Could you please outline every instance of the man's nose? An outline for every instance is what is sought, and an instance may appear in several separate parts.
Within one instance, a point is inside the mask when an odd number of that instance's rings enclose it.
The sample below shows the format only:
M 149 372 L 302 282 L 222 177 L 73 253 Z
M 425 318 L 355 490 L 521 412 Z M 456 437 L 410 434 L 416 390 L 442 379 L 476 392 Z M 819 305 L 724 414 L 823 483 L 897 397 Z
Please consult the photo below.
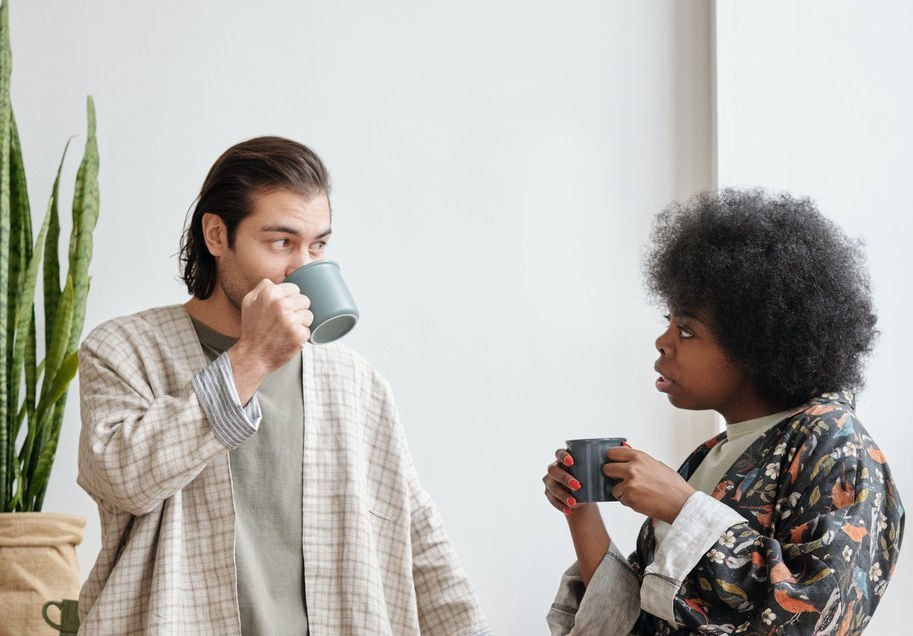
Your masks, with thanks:
M 319 259 L 312 256 L 308 250 L 305 250 L 300 253 L 296 254 L 289 262 L 285 273 L 286 277 L 297 269 Z

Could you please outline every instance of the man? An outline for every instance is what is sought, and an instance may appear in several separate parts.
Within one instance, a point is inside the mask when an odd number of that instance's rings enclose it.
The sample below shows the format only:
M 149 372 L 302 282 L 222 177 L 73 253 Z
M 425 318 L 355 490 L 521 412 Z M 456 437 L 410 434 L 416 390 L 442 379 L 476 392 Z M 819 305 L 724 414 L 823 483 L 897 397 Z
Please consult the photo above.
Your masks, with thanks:
M 388 384 L 358 356 L 341 345 L 307 345 L 312 317 L 308 300 L 295 285 L 282 282 L 292 270 L 322 257 L 331 233 L 328 175 L 320 159 L 305 146 L 286 139 L 265 136 L 232 146 L 216 161 L 205 180 L 182 246 L 183 278 L 192 297 L 186 304 L 154 309 L 105 323 L 92 332 L 79 351 L 83 427 L 80 442 L 79 483 L 98 503 L 103 532 L 101 553 L 79 597 L 82 626 L 87 633 L 249 634 L 489 634 L 470 585 L 457 562 L 437 512 L 420 485 L 407 449 Z

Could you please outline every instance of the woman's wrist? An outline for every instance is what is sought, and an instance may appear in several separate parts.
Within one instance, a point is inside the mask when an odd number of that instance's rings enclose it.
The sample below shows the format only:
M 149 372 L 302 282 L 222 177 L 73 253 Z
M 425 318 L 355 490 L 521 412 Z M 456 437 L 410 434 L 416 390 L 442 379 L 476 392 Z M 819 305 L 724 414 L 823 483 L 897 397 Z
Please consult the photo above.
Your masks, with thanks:
M 567 519 L 573 542 L 583 584 L 587 585 L 608 551 L 611 541 L 605 527 L 600 513 L 596 504 L 578 504 L 572 510 Z

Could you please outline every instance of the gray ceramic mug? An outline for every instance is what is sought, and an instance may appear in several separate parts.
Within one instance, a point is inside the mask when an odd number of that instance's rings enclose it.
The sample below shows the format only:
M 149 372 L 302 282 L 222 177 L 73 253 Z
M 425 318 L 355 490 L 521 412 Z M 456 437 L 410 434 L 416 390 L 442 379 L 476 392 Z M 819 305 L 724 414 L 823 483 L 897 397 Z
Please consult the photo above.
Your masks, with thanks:
M 626 442 L 626 438 L 616 437 L 566 440 L 567 450 L 574 460 L 573 465 L 565 469 L 581 483 L 581 489 L 574 492 L 572 496 L 580 503 L 617 501 L 611 491 L 619 481 L 607 478 L 602 471 L 604 465 L 609 462 L 606 453 L 609 448 L 620 446 Z
M 292 272 L 284 281 L 296 284 L 302 293 L 310 299 L 310 310 L 315 317 L 310 327 L 311 334 L 309 341 L 314 344 L 325 344 L 341 338 L 355 326 L 359 318 L 359 313 L 353 298 L 342 278 L 338 262 L 326 260 L 320 260 L 305 265 Z

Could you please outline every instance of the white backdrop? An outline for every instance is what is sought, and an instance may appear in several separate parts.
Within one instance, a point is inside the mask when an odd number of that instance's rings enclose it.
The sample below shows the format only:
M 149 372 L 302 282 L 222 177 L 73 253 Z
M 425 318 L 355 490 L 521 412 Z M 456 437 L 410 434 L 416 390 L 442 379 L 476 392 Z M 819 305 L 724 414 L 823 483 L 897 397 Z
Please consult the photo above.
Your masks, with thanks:
M 563 518 L 544 501 L 540 477 L 555 448 L 571 437 L 619 433 L 673 465 L 713 430 L 712 417 L 674 411 L 653 388 L 653 344 L 662 311 L 647 304 L 640 282 L 640 255 L 652 214 L 668 202 L 713 185 L 712 6 L 709 1 L 577 2 L 567 6 L 515 0 L 432 3 L 161 1 L 145 6 L 108 0 L 16 0 L 11 9 L 14 60 L 13 91 L 34 209 L 43 211 L 60 151 L 67 136 L 84 132 L 84 95 L 93 93 L 98 107 L 102 206 L 97 232 L 86 329 L 114 316 L 185 299 L 175 259 L 183 219 L 213 159 L 231 143 L 260 134 L 282 134 L 308 143 L 323 157 L 333 175 L 334 237 L 329 256 L 340 261 L 364 317 L 347 341 L 391 380 L 422 481 L 435 500 L 491 622 L 500 634 L 545 634 L 544 617 L 559 577 L 573 555 Z M 74 483 L 79 410 L 74 385 L 45 509 L 84 515 L 88 521 L 85 543 L 78 549 L 83 578 L 96 557 L 99 527 L 93 503 Z M 886 370 L 865 396 L 869 405 L 901 381 L 901 361 L 910 358 L 910 345 L 887 331 L 905 318 L 900 306 L 881 303 L 884 335 L 875 365 Z M 603 509 L 615 538 L 625 549 L 631 547 L 640 519 L 611 505 Z M 873 415 L 870 427 L 878 439 L 901 440 L 905 423 Z M 875 271 L 879 291 L 909 289 L 898 272 L 882 265 Z M 873 184 L 858 184 L 857 197 L 883 196 L 897 208 L 903 199 Z M 882 239 L 899 254 L 902 236 L 884 232 Z M 907 356 L 884 356 L 884 345 L 893 342 Z M 901 595 L 896 584 L 888 593 L 883 614 Z M 890 95 L 896 88 L 881 77 L 876 87 Z M 71 184 L 80 137 L 65 180 Z M 766 174 L 724 172 L 727 179 Z M 855 205 L 836 211 L 851 220 Z M 865 222 L 886 208 L 872 205 Z

